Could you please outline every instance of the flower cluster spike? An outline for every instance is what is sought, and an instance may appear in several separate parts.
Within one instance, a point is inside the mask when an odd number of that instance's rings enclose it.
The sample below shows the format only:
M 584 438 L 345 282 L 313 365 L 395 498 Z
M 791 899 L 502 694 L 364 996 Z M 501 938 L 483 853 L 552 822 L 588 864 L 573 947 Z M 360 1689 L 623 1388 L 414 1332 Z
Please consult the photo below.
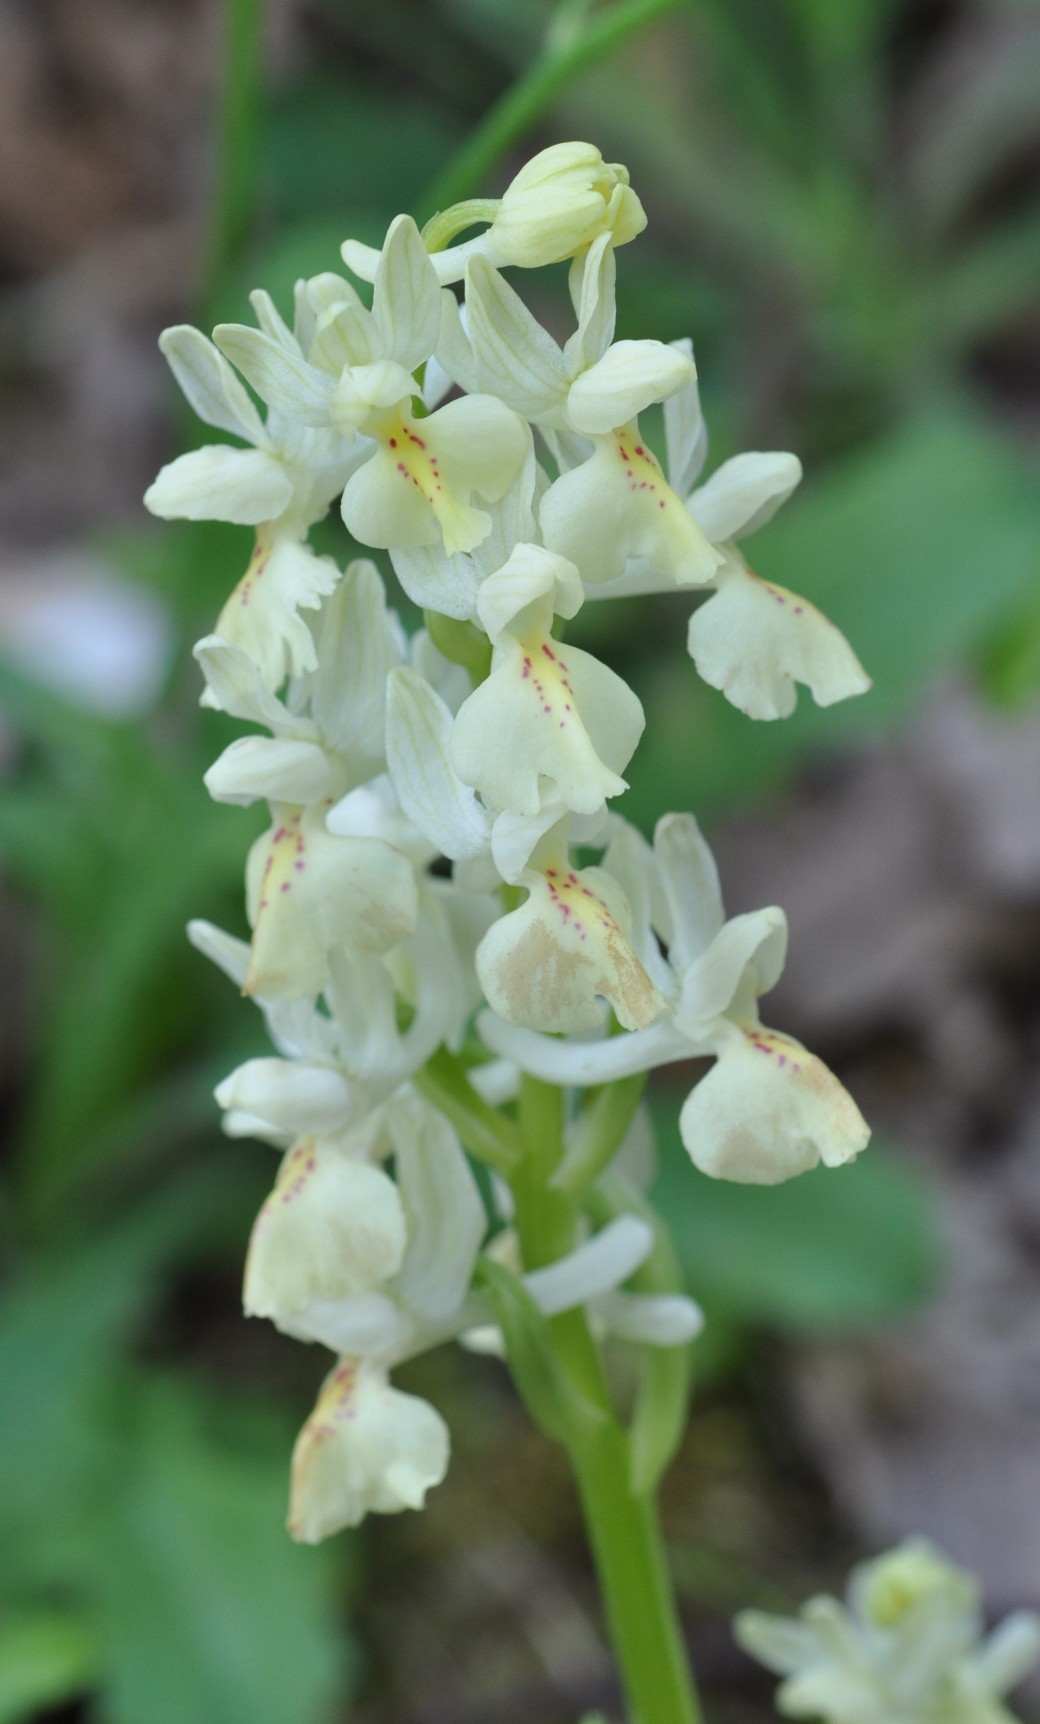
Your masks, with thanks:
M 561 635 L 586 602 L 688 588 L 694 609 L 688 647 L 700 674 L 754 719 L 786 715 L 802 682 L 822 705 L 863 691 L 869 682 L 847 642 L 808 602 L 756 578 L 737 546 L 787 498 L 801 474 L 792 454 L 741 454 L 698 484 L 707 446 L 690 341 L 614 340 L 616 251 L 646 225 L 626 171 L 586 143 L 563 143 L 532 158 L 499 199 L 442 212 L 422 234 L 407 214 L 393 220 L 379 251 L 348 239 L 342 256 L 355 281 L 332 270 L 297 283 L 291 328 L 263 291 L 251 296 L 257 324 L 167 330 L 160 345 L 195 412 L 236 442 L 210 444 L 165 466 L 145 497 L 156 515 L 226 521 L 254 528 L 254 549 L 197 655 L 209 704 L 256 727 L 225 750 L 205 777 L 218 801 L 269 804 L 270 824 L 246 863 L 248 942 L 198 922 L 191 937 L 262 1009 L 275 1052 L 239 1067 L 216 1090 L 227 1131 L 275 1144 L 285 1160 L 255 1225 L 246 1267 L 245 1309 L 337 1356 L 293 1457 L 290 1530 L 309 1541 L 375 1512 L 417 1507 L 445 1472 L 450 1442 L 438 1412 L 389 1385 L 392 1368 L 427 1346 L 493 1328 L 490 1302 L 473 1284 L 481 1248 L 514 1249 L 500 1189 L 489 1212 L 458 1134 L 463 1113 L 479 1120 L 464 1147 L 483 1154 L 501 1122 L 501 1161 L 518 1135 L 510 1107 L 525 1072 L 577 1091 L 698 1054 L 716 1062 L 682 1107 L 682 1139 L 709 1175 L 764 1183 L 853 1158 L 869 1135 L 854 1102 L 816 1057 L 759 1021 L 758 1003 L 782 969 L 787 927 L 777 908 L 726 920 L 713 861 L 691 815 L 666 815 L 650 844 L 613 810 L 645 726 L 641 703 L 619 674 Z M 599 1332 L 675 1347 L 696 1333 L 700 1313 L 683 1295 L 624 1289 L 653 1247 L 653 1229 L 631 1214 L 585 1230 L 568 1257 L 525 1276 L 530 1298 L 546 1312 L 587 1307 Z M 426 611 L 428 627 L 408 639 L 373 561 L 337 562 L 312 550 L 308 535 L 335 501 L 355 542 L 387 553 L 402 589 Z M 501 273 L 569 259 L 573 330 L 560 344 Z M 449 1106 L 430 1064 L 447 1060 L 464 1099 Z M 477 218 L 482 232 L 451 244 Z

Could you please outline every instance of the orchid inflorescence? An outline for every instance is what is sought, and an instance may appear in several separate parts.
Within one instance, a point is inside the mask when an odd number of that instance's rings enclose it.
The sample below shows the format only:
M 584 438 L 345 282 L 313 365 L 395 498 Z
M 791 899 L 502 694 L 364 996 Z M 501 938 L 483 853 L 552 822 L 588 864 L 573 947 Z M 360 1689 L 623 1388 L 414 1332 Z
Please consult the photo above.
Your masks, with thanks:
M 814 1054 L 759 1021 L 758 1002 L 783 969 L 787 923 L 776 907 L 725 919 L 715 864 L 691 814 L 666 814 L 651 842 L 612 810 L 645 723 L 641 702 L 618 674 L 562 636 L 586 602 L 689 590 L 689 651 L 701 676 L 753 719 L 777 719 L 791 712 L 801 682 L 822 706 L 865 690 L 869 682 L 844 637 L 808 602 L 753 575 L 737 546 L 792 493 L 802 469 L 790 453 L 740 454 L 700 482 L 707 446 L 690 341 L 615 340 L 615 252 L 646 225 L 626 172 L 576 142 L 541 151 L 497 199 L 441 212 L 422 233 L 407 214 L 393 220 L 379 251 L 348 240 L 342 255 L 357 283 L 331 271 L 297 283 L 292 329 L 264 291 L 251 295 L 258 326 L 167 329 L 160 346 L 195 412 L 236 444 L 211 443 L 164 466 L 145 499 L 156 515 L 241 523 L 256 529 L 247 569 L 195 654 L 205 678 L 204 702 L 258 728 L 227 747 L 205 777 L 217 801 L 270 804 L 270 823 L 245 868 L 249 942 L 196 922 L 190 936 L 262 1008 L 276 1054 L 244 1063 L 217 1088 L 226 1131 L 274 1143 L 286 1156 L 253 1230 L 245 1276 L 245 1309 L 337 1355 L 293 1456 L 290 1530 L 310 1542 L 375 1512 L 417 1507 L 447 1469 L 449 1434 L 435 1408 L 389 1384 L 395 1365 L 453 1336 L 493 1347 L 499 1318 L 482 1265 L 513 1275 L 526 1303 L 548 1316 L 582 1309 L 600 1341 L 617 1334 L 643 1349 L 682 1347 L 698 1330 L 701 1315 L 678 1286 L 632 1285 L 658 1248 L 635 1171 L 645 1130 L 629 1081 L 670 1061 L 714 1060 L 682 1106 L 681 1136 L 696 1165 L 709 1175 L 766 1184 L 856 1156 L 869 1132 L 852 1099 Z M 531 1080 L 567 1091 L 563 1180 L 581 1219 L 571 1248 L 551 1263 L 525 1264 L 514 1226 L 510 1176 L 524 1154 L 513 1101 Z M 427 625 L 408 639 L 372 560 L 339 566 L 307 541 L 335 500 L 355 541 L 382 551 Z M 500 272 L 569 260 L 574 329 L 561 347 Z M 639 420 L 663 405 L 663 465 Z M 613 1210 L 591 1201 L 609 1167 Z M 627 1113 L 612 1132 L 610 1097 L 624 1093 Z M 494 1169 L 478 1183 L 471 1155 Z

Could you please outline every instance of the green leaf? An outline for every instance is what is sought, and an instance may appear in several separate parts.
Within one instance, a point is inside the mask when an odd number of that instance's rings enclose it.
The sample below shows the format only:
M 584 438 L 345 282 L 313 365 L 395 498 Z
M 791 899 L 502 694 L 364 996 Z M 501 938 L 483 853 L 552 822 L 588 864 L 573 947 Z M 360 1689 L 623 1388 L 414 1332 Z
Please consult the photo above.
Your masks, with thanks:
M 292 1431 L 279 1416 L 181 1383 L 155 1382 L 126 1365 L 126 1350 L 174 1261 L 190 1262 L 223 1236 L 242 1199 L 240 1169 L 222 1163 L 193 1168 L 118 1226 L 36 1266 L 0 1310 L 0 1456 L 0 1597 L 30 1614 L 41 1595 L 74 1597 L 98 1626 L 107 1698 L 102 1716 L 118 1724 L 323 1724 L 344 1686 L 345 1670 L 330 1590 L 338 1557 L 297 1550 L 283 1530 Z
M 984 686 L 991 699 L 1004 707 L 1015 709 L 1024 707 L 1040 694 L 1040 596 L 1034 596 L 999 630 L 988 644 L 983 659 Z
M 937 261 L 923 284 L 916 309 L 915 340 L 930 351 L 957 350 L 979 341 L 1034 306 L 1040 272 L 1040 208 L 1035 207 L 991 224 L 965 242 L 955 255 Z
M 114 1480 L 103 1562 L 99 1567 L 100 1619 L 108 1654 L 103 1713 L 113 1724 L 323 1724 L 341 1703 L 348 1673 L 336 1627 L 331 1589 L 334 1555 L 294 1547 L 284 1531 L 289 1436 L 279 1422 L 228 1402 L 205 1402 L 186 1384 L 164 1381 L 139 1386 L 125 1407 L 126 1441 Z
M 94 1684 L 99 1669 L 99 1651 L 96 1633 L 79 1614 L 68 1611 L 48 1610 L 6 1616 L 0 1624 L 0 1724 L 19 1724 L 39 1716 L 40 1712 L 70 1700 Z
M 126 1345 L 148 1316 L 158 1288 L 174 1262 L 194 1261 L 226 1233 L 232 1215 L 244 1229 L 254 1194 L 242 1176 L 250 1171 L 250 1162 L 222 1156 L 189 1168 L 119 1222 L 69 1248 L 67 1244 L 24 1265 L 21 1281 L 0 1303 L 0 1456 L 0 1584 L 10 1589 L 34 1578 L 76 1569 L 89 1545 L 99 1477 L 113 1439 L 108 1424 L 112 1392 L 123 1374 Z
M 7 1589 L 74 1570 L 89 1542 L 97 1475 L 105 1452 L 102 1412 L 113 1368 L 145 1300 L 149 1229 L 144 1227 L 140 1241 L 111 1237 L 98 1245 L 24 1279 L 17 1292 L 8 1295 L 0 1309 L 0 1379 L 6 1387 L 0 1403 L 0 1579 Z
M 77 929 L 67 968 L 54 988 L 44 1022 L 34 1087 L 22 1137 L 26 1187 L 38 1220 L 93 1168 L 87 1156 L 106 1122 L 181 1036 L 187 1037 L 195 1029 L 189 979 L 197 964 L 186 943 L 183 925 L 240 877 L 244 846 L 257 822 L 228 820 L 226 810 L 214 808 L 179 762 L 141 777 L 126 776 L 110 787 L 109 818 L 93 848 L 92 871 L 97 880 L 90 923 Z
M 936 1278 L 939 1252 L 935 1211 L 928 1192 L 894 1153 L 872 1143 L 854 1164 L 836 1169 L 819 1169 L 774 1187 L 746 1186 L 709 1178 L 694 1168 L 678 1137 L 676 1100 L 659 1097 L 654 1104 L 663 1166 L 652 1196 L 656 1205 L 671 1219 L 673 1235 L 691 1292 L 712 1309 L 747 1322 L 807 1335 L 851 1331 L 902 1315 L 927 1296 Z

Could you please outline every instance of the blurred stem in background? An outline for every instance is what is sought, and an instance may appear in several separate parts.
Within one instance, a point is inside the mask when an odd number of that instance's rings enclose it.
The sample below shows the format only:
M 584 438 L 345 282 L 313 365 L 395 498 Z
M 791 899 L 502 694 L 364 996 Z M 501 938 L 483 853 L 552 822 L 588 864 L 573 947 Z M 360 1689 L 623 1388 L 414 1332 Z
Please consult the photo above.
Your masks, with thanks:
M 422 220 L 474 194 L 505 155 L 526 133 L 580 72 L 617 49 L 631 36 L 661 16 L 685 4 L 687 0 L 626 0 L 590 18 L 589 0 L 564 0 L 544 37 L 542 49 L 530 67 L 493 106 L 472 136 L 428 189 L 421 212 Z
M 223 0 L 223 52 L 218 123 L 217 172 L 205 274 L 200 298 L 203 327 L 209 328 L 219 318 L 222 300 L 245 248 L 257 203 L 263 99 L 263 33 L 265 0 Z

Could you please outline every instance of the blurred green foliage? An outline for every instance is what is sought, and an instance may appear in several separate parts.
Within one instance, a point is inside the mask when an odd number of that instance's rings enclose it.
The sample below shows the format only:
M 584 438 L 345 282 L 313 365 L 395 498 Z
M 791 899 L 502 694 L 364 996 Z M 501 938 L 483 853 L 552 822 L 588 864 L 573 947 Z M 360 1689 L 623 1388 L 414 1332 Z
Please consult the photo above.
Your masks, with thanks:
M 696 335 L 709 417 L 721 454 L 771 439 L 797 448 L 811 469 L 805 491 L 754 544 L 756 568 L 819 603 L 847 632 L 876 681 L 873 694 L 849 708 L 755 728 L 697 681 L 681 649 L 687 611 L 677 598 L 646 615 L 630 606 L 586 607 L 584 637 L 623 665 L 647 706 L 648 726 L 626 812 L 646 825 L 667 806 L 709 812 L 776 791 L 814 750 L 868 740 L 905 720 L 924 686 L 952 663 L 973 663 L 998 698 L 1022 703 L 1040 690 L 1040 496 L 978 381 L 994 343 L 1009 341 L 1040 280 L 1040 199 L 1019 166 L 1035 135 L 1040 43 L 1033 7 L 1008 0 L 982 54 L 941 103 L 922 99 L 936 43 L 911 0 L 686 0 L 624 50 L 583 66 L 574 46 L 613 11 L 585 0 L 518 5 L 512 0 L 386 0 L 377 8 L 324 0 L 307 8 L 319 35 L 311 64 L 262 101 L 256 40 L 260 0 L 231 0 L 220 170 L 205 302 L 213 315 L 240 316 L 247 288 L 264 283 L 284 306 L 296 275 L 334 267 L 346 232 L 377 241 L 398 208 L 423 208 L 437 184 L 461 197 L 505 183 L 504 149 L 584 134 L 627 162 L 652 218 L 648 235 L 621 260 L 621 335 Z M 183 942 L 190 913 L 240 928 L 241 868 L 255 817 L 211 806 L 198 780 L 229 730 L 195 709 L 186 648 L 214 616 L 245 555 L 233 529 L 152 526 L 118 548 L 125 569 L 166 595 L 182 627 L 182 658 L 163 708 L 140 726 L 93 719 L 5 671 L 0 695 L 20 752 L 0 810 L 0 846 L 8 882 L 30 908 L 40 957 L 18 1143 L 0 1186 L 6 1288 L 0 1318 L 0 1724 L 16 1724 L 89 1689 L 112 1724 L 320 1724 L 350 1692 L 355 1665 L 344 1625 L 350 1553 L 295 1551 L 280 1529 L 291 1431 L 304 1411 L 296 1384 L 239 1382 L 199 1336 L 169 1344 L 171 1307 L 192 1279 L 236 1262 L 271 1171 L 263 1149 L 223 1145 L 214 1133 L 213 1081 L 262 1042 L 257 1024 Z M 710 1313 L 699 1375 L 725 1370 L 758 1325 L 801 1334 L 861 1327 L 896 1315 L 925 1293 L 936 1264 L 928 1201 L 890 1155 L 765 1193 L 715 1184 L 694 1173 L 676 1146 L 673 1101 L 660 1099 L 661 1193 L 691 1286 Z
M 706 1327 L 694 1355 L 698 1385 L 712 1384 L 742 1360 L 749 1332 L 769 1330 L 807 1338 L 861 1331 L 897 1317 L 928 1296 L 940 1272 L 940 1244 L 931 1194 L 894 1149 L 872 1141 L 868 1153 L 846 1168 L 816 1170 L 777 1187 L 743 1186 L 711 1179 L 692 1167 L 678 1135 L 678 1093 L 665 1087 L 654 1096 L 654 1124 L 661 1165 L 651 1196 L 662 1215 L 681 1217 L 674 1229 L 676 1248 L 689 1288 L 705 1309 Z

